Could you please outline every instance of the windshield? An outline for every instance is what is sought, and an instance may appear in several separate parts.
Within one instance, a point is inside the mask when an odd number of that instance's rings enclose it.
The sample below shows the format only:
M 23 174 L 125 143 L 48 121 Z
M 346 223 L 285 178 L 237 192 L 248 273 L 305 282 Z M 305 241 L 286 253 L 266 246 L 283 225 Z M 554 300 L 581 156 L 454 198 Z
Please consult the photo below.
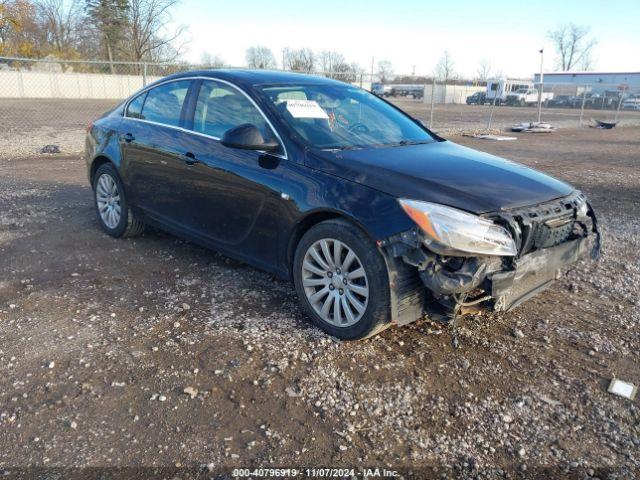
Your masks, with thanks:
M 355 87 L 336 85 L 289 85 L 281 86 L 262 87 L 262 91 L 275 107 L 284 122 L 311 147 L 323 149 L 337 149 L 392 146 L 432 142 L 436 141 L 428 132 L 402 113 L 375 96 Z

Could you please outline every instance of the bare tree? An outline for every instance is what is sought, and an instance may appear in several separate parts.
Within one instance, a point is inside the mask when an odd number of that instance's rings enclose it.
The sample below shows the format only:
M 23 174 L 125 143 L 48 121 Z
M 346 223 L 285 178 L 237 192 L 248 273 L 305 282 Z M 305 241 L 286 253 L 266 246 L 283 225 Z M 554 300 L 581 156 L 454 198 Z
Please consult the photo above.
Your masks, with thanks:
M 274 69 L 277 65 L 273 52 L 269 48 L 261 46 L 255 46 L 247 48 L 245 56 L 247 64 L 250 68 L 265 69 Z
M 390 61 L 386 60 L 378 61 L 377 68 L 377 73 L 381 82 L 386 83 L 390 78 L 393 74 L 393 67 Z
M 321 72 L 333 72 L 336 68 L 343 65 L 347 63 L 344 56 L 337 52 L 333 51 L 323 50 L 316 55 L 317 63 L 318 67 Z
M 182 39 L 187 30 L 184 26 L 180 26 L 170 33 L 164 34 L 171 20 L 170 10 L 178 4 L 180 0 L 129 0 L 129 9 L 128 38 L 131 49 L 131 60 L 138 62 L 143 61 L 175 61 L 180 55 L 185 44 L 176 45 L 177 41 Z
M 324 50 L 317 54 L 316 55 L 318 69 L 327 77 L 343 81 L 353 82 L 356 79 L 359 69 L 357 65 L 348 63 L 343 55 L 334 51 Z
M 212 55 L 211 53 L 205 52 L 201 56 L 200 62 L 202 67 L 215 69 L 219 68 L 223 68 L 227 65 L 219 54 Z
M 454 68 L 454 62 L 452 57 L 450 53 L 445 50 L 437 63 L 435 72 L 438 78 L 446 80 L 455 77 Z
M 363 79 L 363 74 L 365 73 L 365 69 L 359 64 L 356 62 L 352 62 L 349 66 L 350 73 L 350 77 L 347 81 L 354 82 L 355 82 L 359 80 L 362 81 Z
M 591 52 L 588 52 L 588 53 L 584 55 L 580 62 L 580 67 L 579 65 L 580 70 L 585 71 L 593 70 L 596 66 L 595 62 L 593 59 Z
M 85 17 L 82 10 L 82 6 L 78 0 L 65 1 L 63 0 L 37 0 L 35 4 L 40 22 L 43 35 L 56 53 L 64 57 L 74 55 L 81 43 L 81 35 L 84 28 Z
M 478 80 L 485 81 L 490 77 L 491 73 L 491 62 L 485 58 L 480 60 L 477 71 L 477 76 Z
M 548 32 L 548 38 L 552 41 L 557 52 L 557 66 L 563 71 L 568 71 L 586 62 L 587 66 L 591 66 L 591 51 L 596 44 L 596 40 L 589 37 L 590 28 L 587 26 L 579 26 L 572 23 L 560 25 L 557 29 Z
M 299 49 L 290 49 L 286 48 L 283 53 L 283 56 L 285 64 L 285 68 L 294 71 L 304 72 L 308 73 L 314 71 L 315 61 L 315 56 L 311 50 L 307 48 Z

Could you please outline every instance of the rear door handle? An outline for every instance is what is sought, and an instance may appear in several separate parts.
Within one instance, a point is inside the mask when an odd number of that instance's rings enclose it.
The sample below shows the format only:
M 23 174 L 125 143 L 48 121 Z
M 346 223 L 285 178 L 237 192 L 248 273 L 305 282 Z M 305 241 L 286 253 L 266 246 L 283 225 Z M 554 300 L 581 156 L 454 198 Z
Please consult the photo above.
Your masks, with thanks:
M 122 136 L 122 138 L 123 140 L 128 143 L 132 142 L 135 138 L 132 133 L 127 133 Z
M 190 166 L 194 165 L 200 162 L 195 158 L 195 155 L 191 152 L 187 152 L 184 154 L 185 158 L 185 163 Z

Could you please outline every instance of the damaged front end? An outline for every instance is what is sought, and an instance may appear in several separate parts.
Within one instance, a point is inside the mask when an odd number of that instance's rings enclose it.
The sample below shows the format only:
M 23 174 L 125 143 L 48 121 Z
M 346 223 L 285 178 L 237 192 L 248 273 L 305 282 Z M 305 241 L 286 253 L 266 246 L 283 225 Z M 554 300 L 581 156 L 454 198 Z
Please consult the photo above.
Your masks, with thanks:
M 599 258 L 601 239 L 595 214 L 582 193 L 575 192 L 567 197 L 530 207 L 518 208 L 482 215 L 481 218 L 503 228 L 513 239 L 513 251 L 506 253 L 476 254 L 455 250 L 433 239 L 438 235 L 431 223 L 419 223 L 412 229 L 378 242 L 385 255 L 390 272 L 392 319 L 401 326 L 426 315 L 431 319 L 447 323 L 466 313 L 484 308 L 496 311 L 508 311 L 551 285 L 560 274 L 562 268 L 575 262 L 588 253 L 590 242 L 592 258 Z

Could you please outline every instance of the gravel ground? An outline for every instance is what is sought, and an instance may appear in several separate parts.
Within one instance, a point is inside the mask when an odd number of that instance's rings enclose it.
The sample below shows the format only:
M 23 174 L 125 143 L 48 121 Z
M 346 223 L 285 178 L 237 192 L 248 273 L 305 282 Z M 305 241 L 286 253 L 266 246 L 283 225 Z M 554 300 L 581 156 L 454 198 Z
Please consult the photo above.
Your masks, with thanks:
M 6 155 L 13 144 L 2 144 L 5 154 L 0 162 L 0 471 L 17 476 L 34 473 L 26 468 L 76 467 L 82 478 L 102 474 L 86 467 L 172 467 L 183 475 L 232 467 L 391 467 L 417 479 L 441 475 L 475 478 L 635 478 L 640 470 L 640 414 L 638 404 L 606 393 L 608 382 L 613 376 L 639 384 L 640 258 L 640 129 L 619 128 L 609 131 L 582 129 L 541 135 L 521 134 L 515 142 L 492 142 L 454 136 L 455 141 L 514 159 L 570 181 L 591 197 L 607 237 L 601 262 L 582 262 L 551 289 L 506 315 L 487 314 L 467 319 L 456 331 L 423 320 L 363 342 L 340 342 L 315 329 L 305 320 L 291 286 L 262 272 L 154 230 L 133 240 L 115 240 L 101 233 L 95 220 L 83 162 L 78 155 L 28 156 Z
M 119 102 L 111 100 L 62 100 L 40 99 L 0 99 L 0 158 L 11 158 L 17 156 L 27 156 L 37 154 L 43 146 L 50 144 L 58 145 L 61 151 L 68 154 L 81 152 L 84 145 L 84 137 L 86 128 L 90 122 L 116 106 Z

